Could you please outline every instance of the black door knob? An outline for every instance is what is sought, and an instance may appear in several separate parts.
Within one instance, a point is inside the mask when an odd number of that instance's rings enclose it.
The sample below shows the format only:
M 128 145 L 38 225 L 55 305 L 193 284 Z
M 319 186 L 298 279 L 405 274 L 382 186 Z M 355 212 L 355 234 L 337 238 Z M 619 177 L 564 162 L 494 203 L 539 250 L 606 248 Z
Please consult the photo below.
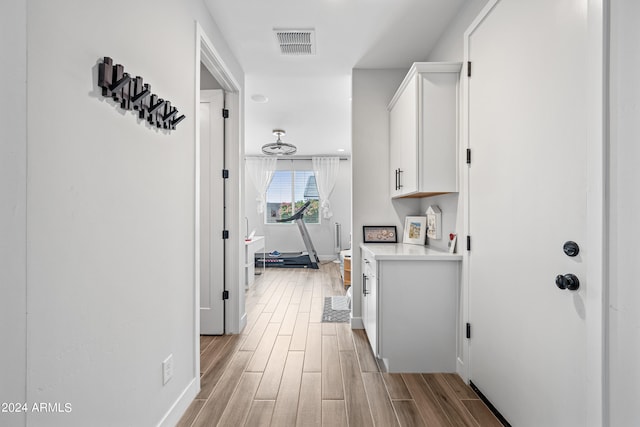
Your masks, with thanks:
M 567 274 L 563 275 L 557 275 L 555 282 L 557 287 L 561 289 L 567 289 L 573 291 L 578 290 L 580 285 L 579 280 L 575 275 L 571 274 Z
M 563 250 L 566 255 L 570 257 L 574 257 L 578 255 L 580 250 L 578 245 L 576 242 L 572 241 L 566 241 L 563 246 Z

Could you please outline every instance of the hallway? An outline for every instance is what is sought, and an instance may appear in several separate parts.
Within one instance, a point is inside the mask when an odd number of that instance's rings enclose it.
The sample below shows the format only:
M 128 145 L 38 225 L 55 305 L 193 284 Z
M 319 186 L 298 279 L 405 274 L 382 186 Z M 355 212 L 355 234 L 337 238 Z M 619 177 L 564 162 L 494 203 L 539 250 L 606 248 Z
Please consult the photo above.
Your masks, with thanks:
M 456 374 L 382 374 L 371 353 L 364 330 L 351 330 L 348 323 L 321 323 L 324 297 L 344 294 L 337 263 L 327 263 L 318 270 L 296 269 L 268 269 L 247 294 L 248 324 L 241 335 L 201 336 L 201 391 L 182 418 L 178 426 L 292 426 L 296 425 L 335 426 L 501 426 L 497 420 L 469 387 L 465 386 Z

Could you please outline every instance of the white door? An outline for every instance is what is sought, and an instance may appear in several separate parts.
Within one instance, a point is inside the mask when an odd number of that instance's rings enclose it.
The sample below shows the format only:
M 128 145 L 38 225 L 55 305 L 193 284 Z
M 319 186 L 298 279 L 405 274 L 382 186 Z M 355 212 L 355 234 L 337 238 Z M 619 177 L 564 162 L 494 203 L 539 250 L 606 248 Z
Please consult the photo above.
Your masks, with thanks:
M 202 90 L 200 98 L 200 257 L 200 333 L 204 335 L 218 335 L 224 333 L 224 302 L 222 298 L 224 287 L 224 242 L 222 235 L 224 224 L 224 181 L 222 177 L 222 172 L 224 165 L 224 129 L 222 111 L 224 104 L 224 92 L 220 90 Z
M 584 246 L 586 241 L 587 57 L 587 0 L 505 0 L 498 3 L 470 35 L 467 45 L 472 74 L 468 81 L 468 133 L 472 159 L 469 169 L 469 231 L 472 239 L 469 260 L 470 379 L 513 426 L 586 426 L 586 342 L 585 310 L 587 253 L 570 258 L 563 251 L 564 241 L 574 241 Z M 584 282 L 577 291 L 561 290 L 555 284 L 556 275 L 573 273 Z

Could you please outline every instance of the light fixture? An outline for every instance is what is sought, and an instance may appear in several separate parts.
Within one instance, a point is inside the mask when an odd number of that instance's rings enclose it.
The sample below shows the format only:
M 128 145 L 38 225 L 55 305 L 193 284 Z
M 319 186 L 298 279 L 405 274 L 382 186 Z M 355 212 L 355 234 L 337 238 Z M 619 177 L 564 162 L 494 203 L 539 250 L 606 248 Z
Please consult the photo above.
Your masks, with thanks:
M 262 146 L 262 152 L 267 155 L 291 155 L 296 153 L 297 149 L 293 144 L 285 143 L 281 141 L 281 137 L 287 133 L 283 130 L 279 129 L 273 129 L 273 135 L 277 136 L 277 140 L 273 143 L 269 143 Z

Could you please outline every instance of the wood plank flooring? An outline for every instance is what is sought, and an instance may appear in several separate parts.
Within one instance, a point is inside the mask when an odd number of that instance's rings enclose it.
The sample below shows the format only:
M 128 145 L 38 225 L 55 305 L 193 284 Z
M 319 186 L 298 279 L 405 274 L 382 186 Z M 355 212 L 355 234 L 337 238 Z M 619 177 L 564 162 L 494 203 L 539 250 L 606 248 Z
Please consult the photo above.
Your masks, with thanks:
M 345 294 L 337 264 L 327 262 L 318 270 L 296 269 L 267 269 L 246 294 L 247 325 L 240 336 L 201 336 L 201 391 L 180 420 L 178 427 L 225 426 L 381 426 L 462 426 L 493 427 L 502 425 L 468 386 L 455 374 L 396 374 L 382 373 L 370 350 L 364 330 L 351 330 L 347 323 L 321 323 L 324 297 Z

